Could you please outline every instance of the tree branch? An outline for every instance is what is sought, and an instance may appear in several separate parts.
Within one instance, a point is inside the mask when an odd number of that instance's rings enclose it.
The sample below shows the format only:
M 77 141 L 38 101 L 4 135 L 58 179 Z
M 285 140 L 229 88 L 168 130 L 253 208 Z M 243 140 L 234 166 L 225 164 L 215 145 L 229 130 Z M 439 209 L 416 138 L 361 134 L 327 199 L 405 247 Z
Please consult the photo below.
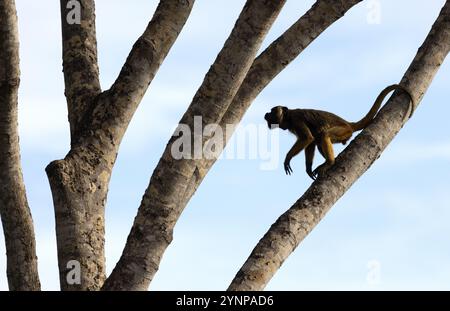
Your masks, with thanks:
M 300 199 L 274 223 L 252 252 L 250 256 L 235 277 L 227 290 L 262 290 L 266 285 L 284 261 L 295 249 L 298 245 L 324 216 L 331 207 L 371 165 L 381 154 L 386 147 L 400 130 L 406 121 L 411 109 L 408 96 L 403 93 L 394 93 L 370 126 L 357 136 L 345 150 L 337 157 L 335 165 L 323 176 L 316 180 Z M 416 105 L 418 105 L 436 73 L 449 51 L 450 47 L 450 0 L 447 0 L 438 18 L 400 83 L 409 89 Z
M 196 169 L 197 159 L 174 159 L 171 152 L 172 146 L 177 137 L 173 136 L 169 142 L 152 176 L 150 184 L 145 193 L 121 258 L 110 276 L 106 281 L 103 289 L 110 290 L 146 290 L 158 268 L 162 255 L 172 240 L 173 228 L 185 205 L 178 204 L 184 200 L 185 192 Z M 217 123 L 226 111 L 244 78 L 266 34 L 286 1 L 248 0 L 223 48 L 205 77 L 190 106 L 179 123 L 194 130 L 194 116 L 202 116 L 202 125 Z
M 97 59 L 97 48 L 95 18 L 95 0 L 60 0 L 62 36 L 63 67 L 65 84 L 65 93 L 67 101 L 70 127 L 72 139 L 76 134 L 81 120 L 87 108 L 95 97 L 101 92 L 99 77 L 99 71 Z M 76 20 L 79 13 L 80 20 Z
M 69 119 L 76 129 L 73 133 L 71 150 L 63 160 L 54 161 L 47 166 L 46 170 L 51 187 L 55 212 L 60 282 L 62 290 L 97 290 L 102 286 L 105 279 L 104 233 L 104 211 L 112 169 L 115 162 L 118 149 L 124 133 L 151 80 L 183 27 L 191 11 L 194 0 L 161 0 L 151 21 L 141 38 L 136 42 L 118 79 L 111 89 L 85 101 L 84 92 L 74 91 L 74 101 L 83 103 L 83 109 L 77 111 L 77 119 Z M 68 282 L 67 275 L 73 268 L 74 261 L 80 265 L 80 282 Z M 84 19 L 88 15 L 93 18 L 93 1 L 83 1 Z M 87 27 L 82 20 L 81 26 L 73 30 L 73 38 L 80 38 L 76 31 L 83 34 L 91 29 L 90 35 L 94 35 L 92 28 Z M 83 59 L 85 51 L 79 48 L 71 57 L 78 59 Z M 77 78 L 76 72 L 72 78 Z
M 7 257 L 7 271 L 9 290 L 40 290 L 40 285 L 38 273 L 34 231 L 31 213 L 28 205 L 21 167 L 18 131 L 18 91 L 20 78 L 19 59 L 19 43 L 17 17 L 14 0 L 0 0 L 0 212 L 5 238 Z

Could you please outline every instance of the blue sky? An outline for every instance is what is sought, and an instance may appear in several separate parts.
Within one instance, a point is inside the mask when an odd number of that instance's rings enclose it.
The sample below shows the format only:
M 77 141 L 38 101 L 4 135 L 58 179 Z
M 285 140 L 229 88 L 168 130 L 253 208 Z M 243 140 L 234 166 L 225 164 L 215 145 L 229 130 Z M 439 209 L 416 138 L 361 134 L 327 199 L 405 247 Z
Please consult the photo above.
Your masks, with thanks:
M 414 116 L 372 167 L 344 196 L 289 258 L 267 286 L 268 290 L 345 290 L 450 289 L 449 219 L 450 215 L 450 141 L 447 131 L 450 108 L 446 103 L 450 80 L 450 64 L 448 59 L 442 66 Z M 426 36 L 445 0 L 381 0 L 381 19 L 379 24 L 368 23 L 368 0 L 355 7 L 314 42 L 263 91 L 246 114 L 242 124 L 263 124 L 263 113 L 275 105 L 329 110 L 349 120 L 356 120 L 366 113 L 379 91 L 387 85 L 399 81 Z M 304 158 L 302 154 L 292 161 L 294 175 L 286 176 L 281 166 L 266 172 L 260 169 L 261 160 L 221 160 L 217 162 L 183 213 L 175 229 L 174 240 L 165 254 L 159 271 L 150 287 L 154 290 L 221 290 L 226 288 L 257 242 L 281 213 L 290 207 L 312 182 L 304 172 Z M 167 141 L 226 39 L 245 1 L 197 0 L 189 20 L 145 96 L 123 140 L 111 182 L 106 214 L 106 239 L 107 271 L 111 271 L 120 255 L 145 188 Z M 69 129 L 63 89 L 59 7 L 57 2 L 16 0 L 20 25 L 22 78 L 19 113 L 23 171 L 36 230 L 40 273 L 43 289 L 59 289 L 52 199 L 44 169 L 50 161 L 64 157 L 69 147 Z M 130 0 L 97 0 L 97 27 L 102 88 L 108 88 L 117 75 L 133 43 L 146 27 L 158 1 Z M 313 2 L 289 0 L 264 42 L 264 48 L 309 8 Z M 280 136 L 280 160 L 295 141 L 293 136 L 283 132 Z M 5 256 L 0 256 L 0 289 L 7 289 Z M 374 261 L 378 267 L 376 281 L 370 282 Z M 3 235 L 0 242 L 0 253 L 5 254 Z M 318 155 L 316 165 L 323 160 Z

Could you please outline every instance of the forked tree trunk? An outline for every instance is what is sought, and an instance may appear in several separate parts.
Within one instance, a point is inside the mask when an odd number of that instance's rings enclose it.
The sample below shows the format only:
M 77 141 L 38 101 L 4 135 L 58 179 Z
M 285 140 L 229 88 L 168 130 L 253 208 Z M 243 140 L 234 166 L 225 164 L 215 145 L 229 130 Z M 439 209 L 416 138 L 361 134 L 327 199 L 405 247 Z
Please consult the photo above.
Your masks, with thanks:
M 325 215 L 333 205 L 371 165 L 381 154 L 406 122 L 411 112 L 409 97 L 403 93 L 395 93 L 382 109 L 369 127 L 362 131 L 337 158 L 335 164 L 325 175 L 318 178 L 298 201 L 276 221 L 257 245 L 230 285 L 228 290 L 262 290 L 278 270 L 284 261 Z M 447 0 L 438 18 L 400 83 L 409 89 L 415 103 L 414 109 L 418 105 L 436 73 L 450 50 L 450 0 Z
M 0 0 L 0 214 L 2 222 L 6 245 L 8 285 L 10 290 L 40 290 L 40 284 L 38 274 L 34 231 L 32 218 L 28 204 L 21 169 L 18 130 L 18 91 L 20 79 L 19 58 L 19 44 L 17 18 L 14 0 Z
M 125 131 L 136 109 L 149 85 L 184 25 L 191 11 L 195 0 L 161 0 L 152 19 L 142 36 L 136 41 L 118 78 L 110 89 L 101 93 L 99 86 L 95 31 L 95 19 L 94 0 L 81 0 L 81 24 L 69 24 L 66 17 L 69 11 L 67 7 L 69 0 L 61 0 L 61 7 L 63 43 L 64 74 L 66 85 L 66 93 L 71 129 L 71 149 L 65 159 L 51 162 L 46 169 L 52 192 L 55 211 L 58 255 L 61 289 L 66 290 L 99 290 L 105 279 L 104 232 L 104 212 L 109 182 L 119 146 Z

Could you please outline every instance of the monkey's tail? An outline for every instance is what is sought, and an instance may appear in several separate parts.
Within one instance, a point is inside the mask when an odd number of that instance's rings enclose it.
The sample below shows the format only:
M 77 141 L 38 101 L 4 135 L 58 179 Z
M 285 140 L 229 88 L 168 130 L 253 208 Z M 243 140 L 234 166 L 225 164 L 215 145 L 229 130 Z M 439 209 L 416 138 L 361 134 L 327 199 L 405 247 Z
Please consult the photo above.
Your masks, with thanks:
M 404 87 L 398 84 L 394 84 L 389 86 L 382 90 L 376 99 L 373 105 L 367 114 L 360 120 L 356 122 L 350 122 L 351 127 L 352 125 L 353 131 L 358 131 L 363 129 L 368 126 L 377 113 L 380 108 L 383 101 L 387 94 L 394 90 L 399 89 L 400 89 L 404 91 L 409 95 L 410 94 L 408 90 Z

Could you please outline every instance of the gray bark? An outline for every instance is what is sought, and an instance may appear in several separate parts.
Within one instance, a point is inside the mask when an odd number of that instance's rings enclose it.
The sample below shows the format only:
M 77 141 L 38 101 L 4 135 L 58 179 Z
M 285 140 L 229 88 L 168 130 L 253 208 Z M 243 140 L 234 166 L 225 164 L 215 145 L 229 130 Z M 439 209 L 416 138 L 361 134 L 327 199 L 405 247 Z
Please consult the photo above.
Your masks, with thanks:
M 66 0 L 61 2 L 63 38 L 64 75 L 66 83 L 66 92 L 72 136 L 71 149 L 64 159 L 50 163 L 46 169 L 52 192 L 55 211 L 60 282 L 62 290 L 97 290 L 102 286 L 105 278 L 104 235 L 104 211 L 111 173 L 122 137 L 135 111 L 157 71 L 183 27 L 191 11 L 195 0 L 161 0 L 152 19 L 143 34 L 135 43 L 117 80 L 110 89 L 101 93 L 99 88 L 95 41 L 95 17 L 93 0 L 82 0 L 81 25 L 67 23 L 65 6 Z M 68 263 L 75 259 L 81 267 L 80 284 L 68 282 L 67 277 L 72 268 Z
M 97 48 L 95 18 L 95 0 L 79 0 L 81 7 L 81 24 L 73 23 L 71 13 L 74 8 L 70 7 L 71 0 L 60 0 L 62 37 L 62 51 L 65 88 L 65 93 L 67 101 L 69 120 L 71 131 L 71 137 L 73 141 L 77 133 L 80 122 L 84 114 L 92 99 L 101 92 L 99 77 L 99 71 L 97 59 Z
M 146 290 L 158 268 L 164 252 L 172 240 L 174 226 L 185 206 L 179 202 L 185 202 L 192 186 L 199 174 L 196 159 L 174 159 L 171 153 L 172 144 L 176 139 L 175 135 L 169 142 L 152 176 L 150 184 L 145 193 L 124 250 L 120 259 L 112 273 L 106 281 L 103 290 Z M 248 0 L 223 48 L 205 77 L 190 106 L 182 118 L 180 124 L 188 125 L 193 130 L 194 116 L 202 116 L 202 125 L 218 123 L 227 109 L 246 75 L 265 36 L 286 1 Z
M 28 205 L 20 161 L 19 139 L 18 132 L 18 91 L 20 79 L 19 58 L 19 44 L 17 18 L 14 0 L 0 0 L 0 212 L 5 238 L 7 262 L 7 273 L 9 290 L 40 290 L 40 285 L 37 266 L 34 229 L 31 213 Z
M 403 93 L 394 93 L 370 126 L 357 136 L 345 150 L 337 157 L 335 165 L 323 176 L 317 179 L 299 200 L 273 224 L 269 230 L 259 242 L 230 285 L 228 290 L 262 290 L 280 267 L 284 261 L 323 217 L 331 207 L 371 165 L 381 154 L 386 147 L 400 130 L 410 115 L 411 109 L 408 96 Z M 436 73 L 449 51 L 450 47 L 450 0 L 444 6 L 426 39 L 400 82 L 410 90 L 416 106 L 418 105 Z

